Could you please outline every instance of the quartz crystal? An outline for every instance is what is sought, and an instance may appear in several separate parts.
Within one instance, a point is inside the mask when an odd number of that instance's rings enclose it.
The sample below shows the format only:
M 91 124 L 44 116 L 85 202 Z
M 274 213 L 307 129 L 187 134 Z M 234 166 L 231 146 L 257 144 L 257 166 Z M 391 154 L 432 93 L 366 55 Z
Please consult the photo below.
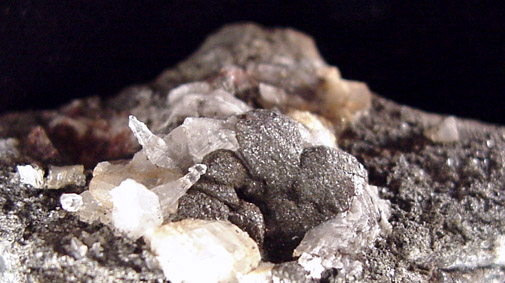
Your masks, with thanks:
M 434 142 L 445 143 L 459 141 L 459 133 L 457 125 L 455 118 L 451 116 L 444 119 L 436 125 L 432 127 L 427 129 L 424 133 L 425 136 Z
M 114 206 L 112 212 L 112 222 L 115 227 L 129 236 L 135 239 L 147 233 L 149 230 L 161 225 L 163 221 L 161 211 L 159 200 L 158 196 L 143 185 L 131 179 L 127 179 L 117 187 L 110 191 L 112 198 L 112 202 Z
M 206 172 L 207 166 L 203 164 L 196 164 L 188 169 L 189 173 L 177 180 L 163 184 L 152 189 L 152 191 L 159 197 L 162 211 L 163 211 L 165 218 L 169 213 L 173 214 L 177 212 L 177 205 L 178 201 L 187 191 L 192 186 L 199 180 L 200 176 Z
M 52 189 L 58 189 L 70 185 L 83 186 L 86 182 L 86 178 L 84 174 L 84 165 L 74 165 L 72 166 L 49 166 L 48 177 L 47 175 L 46 184 L 47 188 Z
M 186 88 L 184 85 L 171 92 L 168 97 L 168 101 L 171 113 L 167 123 L 170 124 L 175 124 L 178 120 L 182 120 L 187 117 L 201 117 L 222 118 L 243 113 L 251 109 L 248 105 L 222 89 L 215 90 L 211 92 L 202 85 L 200 84 L 192 84 Z M 205 92 L 201 91 L 208 90 Z M 188 92 L 183 92 L 183 90 Z
M 35 188 L 42 188 L 44 185 L 44 171 L 41 169 L 35 166 L 29 165 L 18 165 L 17 168 L 20 177 L 20 181 L 25 184 L 31 185 Z
M 60 198 L 60 202 L 63 209 L 70 212 L 75 212 L 80 210 L 83 204 L 83 201 L 82 196 L 72 193 L 68 193 L 70 194 L 62 194 Z
M 164 224 L 145 237 L 157 259 L 167 279 L 174 283 L 183 282 L 191 283 L 208 282 L 238 282 L 239 278 L 257 267 L 261 259 L 258 246 L 247 234 L 232 224 L 224 221 L 211 221 L 190 219 Z
M 158 166 L 166 168 L 176 168 L 177 166 L 173 160 L 166 154 L 168 151 L 168 147 L 163 139 L 153 134 L 144 123 L 140 122 L 135 116 L 129 116 L 129 126 L 139 142 L 145 150 L 147 156 L 152 163 Z

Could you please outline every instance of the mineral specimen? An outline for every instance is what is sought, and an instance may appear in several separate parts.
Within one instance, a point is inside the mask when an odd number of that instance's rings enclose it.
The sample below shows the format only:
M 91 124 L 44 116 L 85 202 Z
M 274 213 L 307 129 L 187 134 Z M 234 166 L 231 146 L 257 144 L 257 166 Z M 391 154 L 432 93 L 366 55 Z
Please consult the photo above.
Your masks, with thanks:
M 503 128 L 429 114 L 398 105 L 372 94 L 364 84 L 343 79 L 337 69 L 324 63 L 310 37 L 289 29 L 268 30 L 251 24 L 227 26 L 208 39 L 196 53 L 149 84 L 129 87 L 113 100 L 101 102 L 97 97 L 77 100 L 58 110 L 8 114 L 0 117 L 0 239 L 0 281 L 58 282 L 63 281 L 115 282 L 208 281 L 235 282 L 343 282 L 347 281 L 378 282 L 504 282 L 504 221 L 505 132 Z M 53 165 L 83 164 L 94 172 L 89 184 L 83 186 L 82 166 L 59 167 Z M 43 189 L 44 187 L 64 187 L 63 192 Z M 58 195 L 62 209 L 55 208 Z M 41 168 L 48 169 L 47 179 Z

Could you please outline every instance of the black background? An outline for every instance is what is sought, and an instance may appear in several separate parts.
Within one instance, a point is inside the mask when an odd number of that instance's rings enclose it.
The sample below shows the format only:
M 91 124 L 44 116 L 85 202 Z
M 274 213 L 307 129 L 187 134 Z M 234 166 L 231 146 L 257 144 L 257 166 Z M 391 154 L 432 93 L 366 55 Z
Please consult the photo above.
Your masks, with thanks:
M 373 91 L 396 101 L 434 112 L 449 113 L 496 123 L 505 124 L 505 117 L 502 113 L 505 108 L 505 2 L 471 1 L 392 1 L 385 0 L 319 1 L 125 1 L 57 0 L 35 1 L 0 1 L 0 112 L 27 109 L 43 109 L 55 107 L 73 98 L 93 95 L 110 96 L 125 86 L 151 80 L 163 70 L 183 59 L 196 49 L 206 35 L 224 24 L 239 21 L 255 21 L 268 26 L 290 26 L 313 35 L 326 61 L 339 67 L 344 77 L 367 82 Z

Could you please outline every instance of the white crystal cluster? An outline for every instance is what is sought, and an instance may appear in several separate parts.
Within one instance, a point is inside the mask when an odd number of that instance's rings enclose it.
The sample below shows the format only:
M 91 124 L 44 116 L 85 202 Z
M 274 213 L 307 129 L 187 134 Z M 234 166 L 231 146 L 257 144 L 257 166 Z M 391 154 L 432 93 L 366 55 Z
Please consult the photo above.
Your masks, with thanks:
M 362 186 L 357 190 L 355 198 L 349 211 L 340 214 L 328 221 L 324 222 L 308 231 L 299 245 L 294 252 L 294 256 L 299 256 L 298 262 L 309 272 L 311 277 L 319 279 L 323 271 L 327 269 L 333 268 L 338 270 L 338 278 L 345 280 L 350 280 L 359 278 L 362 272 L 362 265 L 358 255 L 366 248 L 371 247 L 380 233 L 388 233 L 391 229 L 388 219 L 390 216 L 390 206 L 388 201 L 379 198 L 377 190 L 377 187 L 366 184 L 366 182 L 360 181 L 356 177 L 356 182 L 361 182 Z
M 45 173 L 43 169 L 37 166 L 27 165 L 18 165 L 17 170 L 20 178 L 20 182 L 33 186 L 34 188 L 38 188 L 59 189 L 71 185 L 83 186 L 86 182 L 86 178 L 84 174 L 84 165 L 58 166 L 49 166 L 48 174 L 46 178 L 43 177 Z

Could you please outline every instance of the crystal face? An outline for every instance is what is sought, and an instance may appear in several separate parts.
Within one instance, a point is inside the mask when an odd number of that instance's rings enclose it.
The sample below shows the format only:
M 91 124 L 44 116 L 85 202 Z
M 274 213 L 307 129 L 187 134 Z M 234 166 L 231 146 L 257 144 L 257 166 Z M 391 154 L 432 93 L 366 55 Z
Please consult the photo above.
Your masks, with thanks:
M 158 228 L 146 237 L 167 279 L 173 282 L 237 282 L 241 277 L 257 267 L 261 259 L 260 253 L 257 244 L 245 233 L 231 223 L 220 221 L 211 221 L 190 219 L 166 224 Z M 198 272 L 193 271 L 196 265 Z
M 44 184 L 44 171 L 38 167 L 34 167 L 30 165 L 23 165 L 25 166 L 17 165 L 17 170 L 19 174 L 21 182 L 32 186 L 35 188 L 42 188 Z

